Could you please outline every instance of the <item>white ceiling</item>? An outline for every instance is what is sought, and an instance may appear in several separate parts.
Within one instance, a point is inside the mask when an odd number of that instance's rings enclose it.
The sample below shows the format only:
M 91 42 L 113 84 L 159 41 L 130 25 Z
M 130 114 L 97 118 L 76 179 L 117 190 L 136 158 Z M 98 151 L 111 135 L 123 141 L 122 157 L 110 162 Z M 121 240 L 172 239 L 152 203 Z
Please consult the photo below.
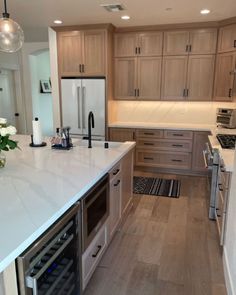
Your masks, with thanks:
M 219 20 L 236 16 L 236 0 L 124 0 L 120 1 L 110 0 L 8 0 L 8 9 L 12 18 L 16 20 L 23 28 L 26 34 L 26 39 L 33 41 L 44 41 L 47 35 L 47 27 L 55 25 L 53 23 L 54 18 L 63 20 L 63 25 L 87 24 L 104 23 L 111 23 L 118 27 L 125 26 L 135 26 L 174 23 L 197 22 Z M 106 3 L 121 3 L 125 6 L 126 10 L 122 12 L 110 13 L 98 5 Z M 203 16 L 199 13 L 202 8 L 207 8 L 211 10 L 211 14 Z M 120 16 L 124 14 L 130 15 L 131 19 L 127 21 L 121 20 Z M 166 8 L 172 8 L 172 11 L 166 11 Z

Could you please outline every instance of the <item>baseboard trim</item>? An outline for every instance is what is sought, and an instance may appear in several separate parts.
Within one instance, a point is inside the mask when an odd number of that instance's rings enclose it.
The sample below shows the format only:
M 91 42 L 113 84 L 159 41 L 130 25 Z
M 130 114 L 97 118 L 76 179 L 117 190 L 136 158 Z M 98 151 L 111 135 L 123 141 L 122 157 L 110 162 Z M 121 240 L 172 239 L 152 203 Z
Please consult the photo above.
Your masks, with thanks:
M 232 277 L 231 276 L 229 266 L 227 252 L 226 248 L 224 246 L 223 253 L 223 263 L 224 273 L 225 281 L 227 292 L 228 295 L 235 295 L 235 293 L 233 289 Z

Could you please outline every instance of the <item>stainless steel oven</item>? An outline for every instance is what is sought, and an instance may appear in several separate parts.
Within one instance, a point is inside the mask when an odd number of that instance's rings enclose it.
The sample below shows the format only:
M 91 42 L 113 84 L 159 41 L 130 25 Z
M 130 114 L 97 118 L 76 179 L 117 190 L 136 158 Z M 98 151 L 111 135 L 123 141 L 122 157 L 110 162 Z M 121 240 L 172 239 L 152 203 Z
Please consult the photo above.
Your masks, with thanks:
M 64 214 L 60 220 L 58 221 L 23 253 L 18 257 L 16 262 L 17 266 L 18 280 L 20 295 L 77 295 L 82 294 L 81 289 L 81 266 L 80 227 L 80 205 L 76 204 Z
M 106 220 L 109 214 L 109 176 L 107 173 L 99 182 L 95 184 L 95 186 L 83 197 L 82 202 L 82 251 L 84 252 L 99 230 Z

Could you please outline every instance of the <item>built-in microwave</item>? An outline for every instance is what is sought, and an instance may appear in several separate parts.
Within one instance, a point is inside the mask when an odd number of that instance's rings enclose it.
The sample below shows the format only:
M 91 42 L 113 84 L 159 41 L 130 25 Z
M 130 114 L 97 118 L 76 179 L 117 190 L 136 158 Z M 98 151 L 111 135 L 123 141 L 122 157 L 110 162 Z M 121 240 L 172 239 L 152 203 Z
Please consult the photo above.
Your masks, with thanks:
M 226 128 L 232 128 L 230 129 L 236 128 L 236 109 L 222 108 L 218 108 L 217 111 L 216 120 L 217 126 L 220 126 Z
M 98 232 L 106 220 L 109 215 L 109 176 L 107 173 L 99 182 L 95 184 L 87 194 L 83 197 L 82 202 L 82 251 L 84 252 Z

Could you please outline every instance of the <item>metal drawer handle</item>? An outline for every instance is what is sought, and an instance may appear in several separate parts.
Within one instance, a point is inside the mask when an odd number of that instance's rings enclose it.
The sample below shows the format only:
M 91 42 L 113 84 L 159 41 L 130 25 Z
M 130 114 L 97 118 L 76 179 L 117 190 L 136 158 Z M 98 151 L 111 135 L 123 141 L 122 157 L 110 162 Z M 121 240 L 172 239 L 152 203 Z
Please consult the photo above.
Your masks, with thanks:
M 218 185 L 219 191 L 223 191 L 223 189 L 222 184 L 219 183 Z
M 209 167 L 207 163 L 206 154 L 207 156 L 207 151 L 205 150 L 203 150 L 203 156 L 205 167 L 206 168 L 208 168 Z
M 182 134 L 174 133 L 171 135 L 176 136 L 181 136 L 181 137 L 185 135 Z
M 236 48 L 236 40 L 234 40 L 234 48 Z
M 217 207 L 216 211 L 217 217 L 221 217 L 221 214 L 217 212 L 221 209 L 218 209 Z
M 144 160 L 154 160 L 154 158 L 150 157 L 144 157 Z
M 144 132 L 144 135 L 154 135 L 154 133 L 148 132 Z
M 176 147 L 183 147 L 183 145 L 178 144 L 174 144 L 171 146 Z
M 102 246 L 100 245 L 97 246 L 98 249 L 96 253 L 92 255 L 93 258 L 97 257 L 97 256 L 102 248 Z
M 155 145 L 152 143 L 144 142 L 143 144 L 146 145 L 151 146 Z
M 114 187 L 117 187 L 120 183 L 122 181 L 118 180 L 114 185 Z
M 224 166 L 221 165 L 220 167 L 220 171 L 223 172 L 225 172 L 226 171 Z
M 114 173 L 113 171 L 113 175 L 117 175 L 119 173 L 120 169 L 117 169 Z
M 175 162 L 184 162 L 181 160 L 177 159 L 173 159 L 170 161 Z

